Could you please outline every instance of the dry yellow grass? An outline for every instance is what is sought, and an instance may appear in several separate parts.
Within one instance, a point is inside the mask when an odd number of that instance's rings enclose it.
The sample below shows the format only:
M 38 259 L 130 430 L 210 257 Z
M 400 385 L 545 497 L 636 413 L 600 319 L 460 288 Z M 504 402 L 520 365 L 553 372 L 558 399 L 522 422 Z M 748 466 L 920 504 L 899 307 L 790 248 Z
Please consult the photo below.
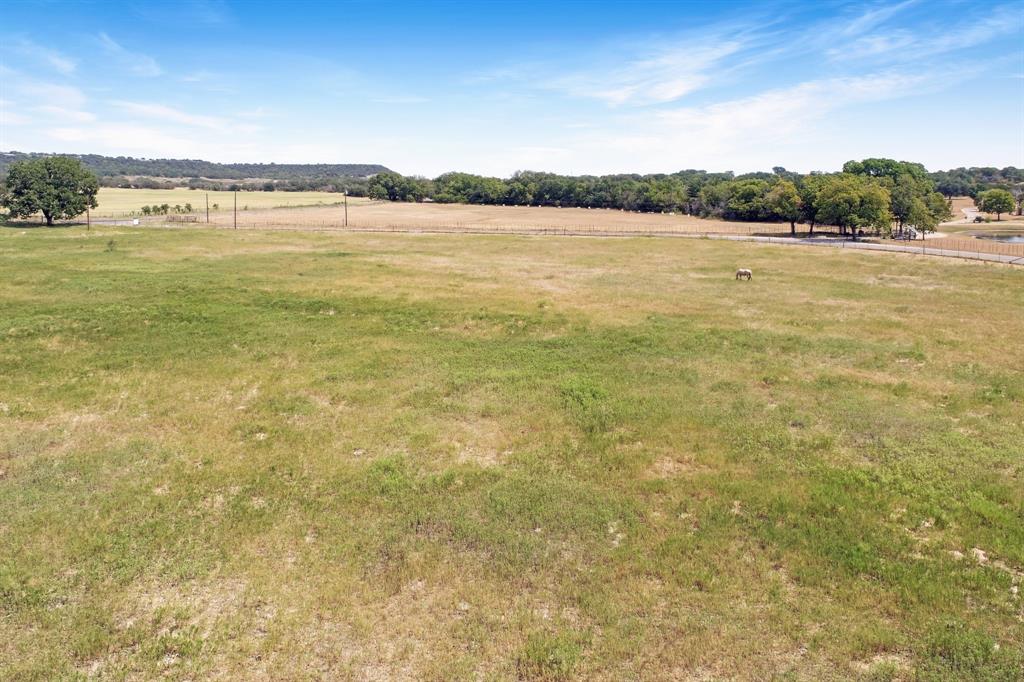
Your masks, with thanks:
M 191 190 L 183 187 L 169 190 L 155 189 L 127 189 L 102 187 L 98 194 L 98 206 L 93 213 L 94 217 L 117 216 L 140 211 L 143 206 L 167 204 L 172 207 L 190 204 L 195 212 L 205 211 L 207 196 L 212 210 L 217 211 L 230 211 L 233 207 L 236 193 L 228 191 Z M 238 208 L 266 209 L 280 207 L 309 206 L 319 204 L 334 204 L 344 201 L 343 194 L 324 192 L 237 192 Z M 350 205 L 368 200 L 349 197 Z
M 788 224 L 739 222 L 708 220 L 686 215 L 639 213 L 605 209 L 466 205 L 452 204 L 368 202 L 357 204 L 349 203 L 349 226 L 375 228 L 417 228 L 422 229 L 458 227 L 468 229 L 549 230 L 586 230 L 590 228 L 605 231 L 640 232 L 724 232 L 734 234 L 782 233 L 790 231 Z M 335 206 L 288 209 L 254 210 L 238 213 L 239 226 L 290 228 L 340 226 L 344 219 L 344 208 Z M 231 226 L 235 217 L 229 212 L 213 216 L 211 221 L 220 226 Z

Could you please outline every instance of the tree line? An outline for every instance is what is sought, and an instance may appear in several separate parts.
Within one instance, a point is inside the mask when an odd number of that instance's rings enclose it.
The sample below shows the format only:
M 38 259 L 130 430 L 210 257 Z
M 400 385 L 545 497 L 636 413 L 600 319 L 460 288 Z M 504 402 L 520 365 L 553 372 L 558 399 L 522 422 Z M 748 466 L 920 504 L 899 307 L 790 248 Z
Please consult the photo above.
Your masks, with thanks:
M 1018 202 L 1024 194 L 1020 189 L 1024 183 L 1024 170 L 1013 167 L 1008 167 L 1001 169 L 990 167 L 978 167 L 964 168 L 959 168 L 931 173 L 930 176 L 936 184 L 936 189 L 946 197 L 967 196 L 975 199 L 982 192 L 993 189 L 1000 189 L 1014 193 L 1015 188 Z
M 586 176 L 568 176 L 528 171 L 519 172 L 506 179 L 453 172 L 431 179 L 404 176 L 391 172 L 377 174 L 369 180 L 368 196 L 380 200 L 501 205 L 600 208 L 644 212 L 678 213 L 740 221 L 788 222 L 794 235 L 797 223 L 808 225 L 811 233 L 818 224 L 836 225 L 842 234 L 855 234 L 865 231 L 880 233 L 893 229 L 900 232 L 911 225 L 920 231 L 932 230 L 950 215 L 949 202 L 937 189 L 935 181 L 921 164 L 886 159 L 869 159 L 847 162 L 840 173 L 798 174 L 777 166 L 772 172 L 740 174 L 686 170 L 671 174 Z
M 672 174 L 588 176 L 572 176 L 524 171 L 505 179 L 453 172 L 431 179 L 403 176 L 390 171 L 378 173 L 367 181 L 367 195 L 380 200 L 531 206 L 579 207 L 677 213 L 744 221 L 786 221 L 795 235 L 797 223 L 807 224 L 809 234 L 819 225 L 837 226 L 841 234 L 902 232 L 909 227 L 928 232 L 950 216 L 950 203 L 921 164 L 880 158 L 846 162 L 841 172 L 798 174 L 777 166 L 771 173 L 734 174 L 687 170 Z M 77 158 L 44 155 L 11 163 L 0 183 L 0 203 L 13 218 L 42 213 L 49 225 L 56 219 L 75 217 L 96 204 L 97 177 Z M 1022 207 L 1024 183 L 1015 183 L 1008 190 L 998 186 L 977 192 L 975 200 L 980 209 L 1000 215 Z M 149 207 L 150 213 L 168 213 L 168 205 Z
M 17 161 L 59 156 L 77 159 L 82 165 L 100 178 L 120 176 L 145 176 L 151 178 L 202 178 L 228 180 L 242 180 L 250 178 L 287 181 L 298 180 L 314 180 L 328 178 L 364 178 L 390 170 L 381 164 L 309 164 L 239 163 L 227 164 L 188 159 L 146 159 L 120 156 L 114 157 L 92 154 L 52 154 L 13 152 L 0 152 L 0 175 L 4 174 L 7 167 Z
M 269 191 L 300 192 L 313 191 L 346 193 L 352 196 L 365 197 L 368 191 L 368 178 L 348 176 L 328 176 L 313 178 L 301 178 L 277 180 L 237 181 L 192 177 L 183 182 L 181 178 L 163 179 L 148 177 L 107 176 L 98 178 L 100 186 L 105 187 L 136 189 L 175 189 L 184 185 L 193 190 L 218 191 Z

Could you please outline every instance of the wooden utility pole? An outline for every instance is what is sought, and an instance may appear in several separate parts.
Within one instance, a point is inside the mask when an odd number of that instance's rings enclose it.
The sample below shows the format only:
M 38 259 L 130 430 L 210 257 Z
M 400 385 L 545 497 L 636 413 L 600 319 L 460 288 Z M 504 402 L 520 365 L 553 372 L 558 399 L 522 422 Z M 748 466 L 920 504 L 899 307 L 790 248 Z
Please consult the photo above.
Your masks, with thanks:
M 234 193 L 234 229 L 237 229 L 237 189 Z
M 344 225 L 347 229 L 348 225 L 348 208 L 347 195 L 347 191 L 343 192 L 344 198 Z
M 210 222 L 209 217 L 209 196 L 207 192 L 206 195 L 206 222 L 208 223 Z
M 91 230 L 91 220 L 90 211 L 87 207 L 87 230 Z

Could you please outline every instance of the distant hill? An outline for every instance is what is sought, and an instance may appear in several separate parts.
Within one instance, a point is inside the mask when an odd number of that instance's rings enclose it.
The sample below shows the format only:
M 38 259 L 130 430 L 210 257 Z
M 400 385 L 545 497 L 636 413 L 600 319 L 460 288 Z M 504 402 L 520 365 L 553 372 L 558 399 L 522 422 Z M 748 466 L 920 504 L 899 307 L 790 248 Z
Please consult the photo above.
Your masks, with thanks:
M 126 157 L 113 157 L 91 154 L 62 154 L 79 160 L 101 178 L 119 176 L 141 176 L 159 178 L 205 178 L 215 180 L 239 180 L 253 178 L 272 180 L 292 180 L 301 179 L 312 180 L 330 178 L 364 178 L 390 170 L 381 164 L 281 164 L 245 163 L 225 164 L 193 159 L 150 159 Z M 11 162 L 23 159 L 50 156 L 55 154 L 13 152 L 0 152 L 0 176 Z

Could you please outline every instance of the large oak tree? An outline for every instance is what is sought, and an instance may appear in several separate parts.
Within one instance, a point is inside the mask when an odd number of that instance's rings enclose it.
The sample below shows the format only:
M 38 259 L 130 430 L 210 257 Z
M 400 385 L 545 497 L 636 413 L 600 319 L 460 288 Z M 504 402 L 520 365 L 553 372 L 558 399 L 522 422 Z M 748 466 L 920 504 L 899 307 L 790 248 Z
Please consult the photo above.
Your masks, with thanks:
M 79 160 L 60 156 L 54 156 L 16 162 L 11 165 L 0 189 L 0 205 L 8 209 L 10 216 L 16 218 L 26 218 L 42 212 L 48 226 L 53 224 L 55 220 L 74 218 L 87 210 L 97 206 L 98 181 L 95 175 L 84 168 Z

